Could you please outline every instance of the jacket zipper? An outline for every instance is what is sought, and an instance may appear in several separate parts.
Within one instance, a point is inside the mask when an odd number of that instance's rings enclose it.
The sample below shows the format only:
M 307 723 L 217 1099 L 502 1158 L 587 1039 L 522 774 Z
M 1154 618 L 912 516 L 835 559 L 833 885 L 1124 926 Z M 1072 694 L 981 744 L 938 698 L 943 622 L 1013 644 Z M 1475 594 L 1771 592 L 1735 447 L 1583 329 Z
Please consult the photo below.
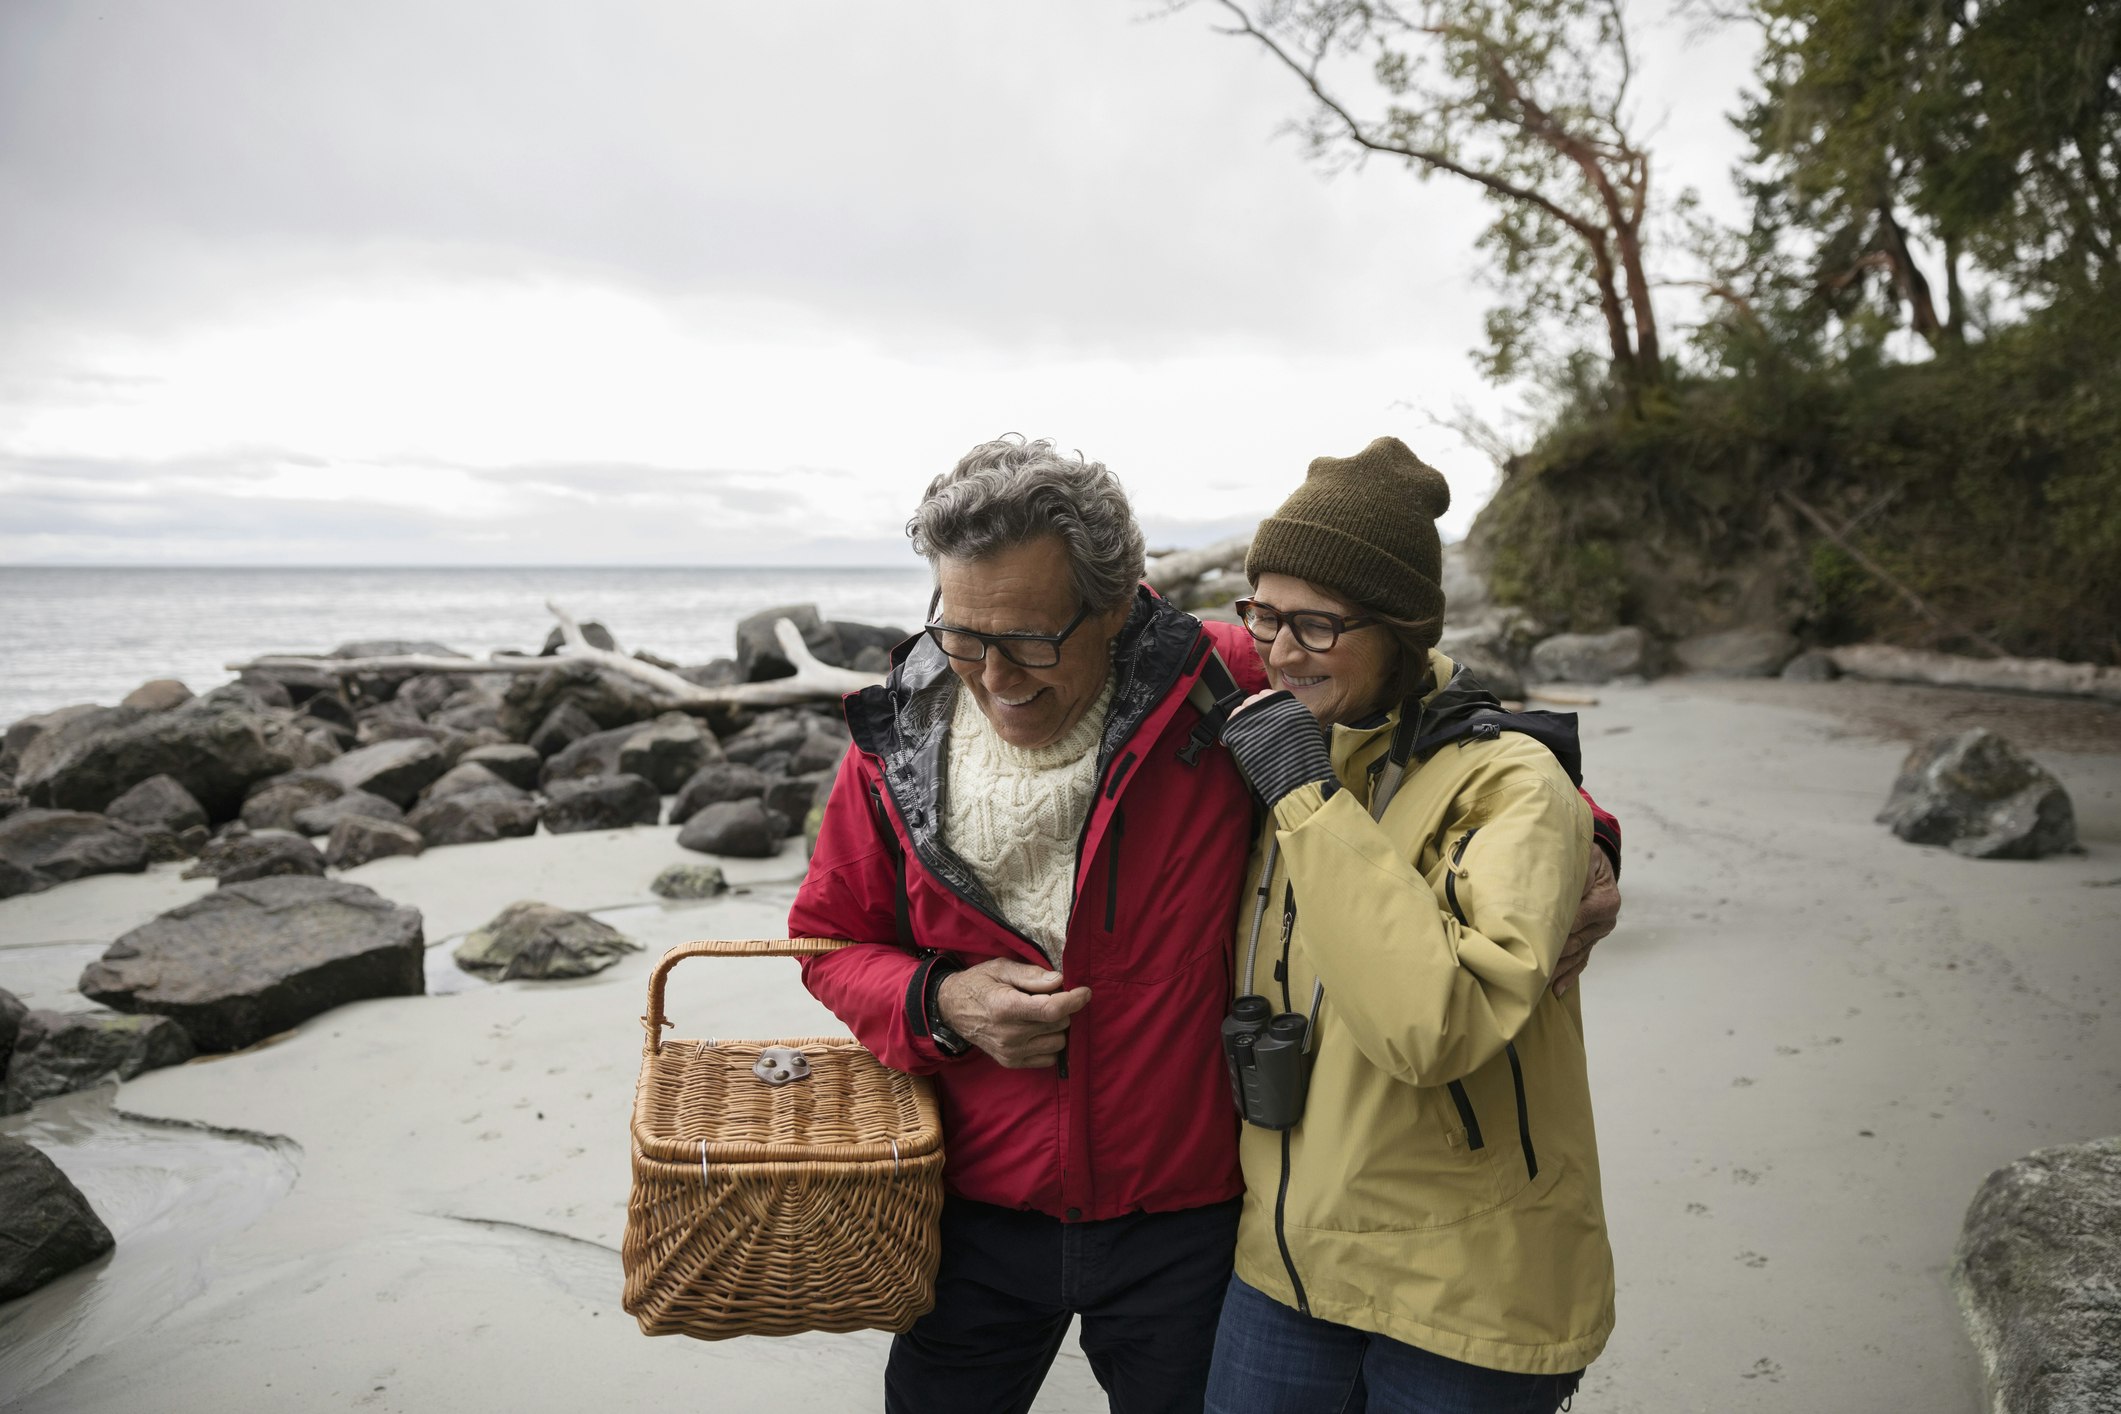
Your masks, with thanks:
M 1527 1096 L 1519 1053 L 1512 1040 L 1506 1043 L 1505 1052 L 1511 1068 L 1519 1133 L 1529 1181 L 1536 1179 L 1538 1172 L 1535 1150 L 1530 1132 Z M 1470 926 L 1457 897 L 1455 868 L 1462 862 L 1467 846 L 1479 827 L 1475 827 L 1463 836 L 1454 850 L 1446 876 L 1446 896 L 1452 911 L 1462 926 Z M 1470 1102 L 1459 1082 L 1453 1081 L 1450 1088 L 1462 1119 L 1467 1124 L 1469 1148 L 1478 1149 L 1481 1143 Z
M 1310 1315 L 1306 1291 L 1298 1273 L 1286 1235 L 1286 1200 L 1292 1176 L 1292 1130 L 1284 1129 L 1281 1133 L 1281 1168 L 1275 1207 L 1275 1232 L 1277 1243 L 1299 1312 L 1306 1316 Z M 1292 882 L 1285 886 L 1281 941 L 1282 955 L 1277 974 L 1280 981 L 1284 1012 L 1291 1009 L 1289 975 L 1296 904 Z
M 1107 896 L 1105 902 L 1104 926 L 1107 933 L 1115 931 L 1120 869 L 1120 845 L 1124 835 L 1124 807 L 1116 807 L 1113 812 L 1106 842 L 1108 847 Z

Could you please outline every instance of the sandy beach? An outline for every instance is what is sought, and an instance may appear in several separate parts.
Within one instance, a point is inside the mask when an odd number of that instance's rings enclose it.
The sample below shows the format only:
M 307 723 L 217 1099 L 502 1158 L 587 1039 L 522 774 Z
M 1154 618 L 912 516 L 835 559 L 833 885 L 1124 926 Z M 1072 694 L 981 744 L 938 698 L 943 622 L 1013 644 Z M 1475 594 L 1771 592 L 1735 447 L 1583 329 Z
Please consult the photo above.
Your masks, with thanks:
M 2121 712 L 1912 688 L 1674 681 L 1606 689 L 1581 713 L 1590 788 L 1625 824 L 1624 916 L 1583 981 L 1608 1207 L 1618 1263 L 1620 1326 L 1574 1406 L 1587 1411 L 1976 1411 L 1981 1383 L 1946 1277 L 1964 1206 L 1988 1172 L 2038 1147 L 2121 1132 Z M 706 1343 L 642 1337 L 618 1307 L 629 1117 L 646 972 L 662 948 L 698 936 L 779 936 L 803 858 L 794 840 L 774 860 L 725 862 L 735 891 L 711 902 L 663 903 L 647 890 L 659 868 L 688 857 L 667 827 L 434 849 L 346 874 L 425 914 L 431 995 L 344 1006 L 252 1051 L 190 1063 L 0 1122 L 46 1147 L 96 1204 L 119 1241 L 113 1256 L 0 1310 L 0 1402 L 21 1412 L 678 1408 L 796 1414 L 876 1407 L 886 1338 L 875 1334 Z M 2028 863 L 1978 862 L 1900 842 L 1872 820 L 1907 746 L 1888 732 L 1973 718 L 2011 732 L 2071 790 L 2087 854 Z M 0 982 L 37 1007 L 77 1007 L 73 978 L 116 935 L 213 886 L 165 865 L 0 901 Z M 458 973 L 447 954 L 461 935 L 520 897 L 593 911 L 647 948 L 584 982 L 483 984 Z M 816 1034 L 841 1028 L 799 988 L 792 962 L 694 962 L 676 972 L 669 1008 L 680 1035 Z M 1105 1407 L 1086 1364 L 1067 1350 L 1037 1407 L 1057 1414 Z

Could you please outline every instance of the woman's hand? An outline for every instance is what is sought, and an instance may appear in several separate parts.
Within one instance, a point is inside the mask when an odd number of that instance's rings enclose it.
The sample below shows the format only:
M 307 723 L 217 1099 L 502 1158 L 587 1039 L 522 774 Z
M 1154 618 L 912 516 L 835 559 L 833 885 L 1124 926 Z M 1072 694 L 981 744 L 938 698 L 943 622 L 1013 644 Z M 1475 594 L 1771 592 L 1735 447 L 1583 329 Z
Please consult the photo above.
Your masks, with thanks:
M 1310 710 L 1287 691 L 1257 693 L 1234 710 L 1223 728 L 1222 740 L 1248 783 L 1269 808 L 1304 784 L 1330 785 L 1334 779 L 1331 760 L 1322 729 Z
M 1604 848 L 1595 842 L 1590 847 L 1590 865 L 1578 912 L 1557 964 L 1550 988 L 1557 997 L 1565 994 L 1588 963 L 1591 949 L 1615 928 L 1621 905 L 1621 898 L 1613 868 Z

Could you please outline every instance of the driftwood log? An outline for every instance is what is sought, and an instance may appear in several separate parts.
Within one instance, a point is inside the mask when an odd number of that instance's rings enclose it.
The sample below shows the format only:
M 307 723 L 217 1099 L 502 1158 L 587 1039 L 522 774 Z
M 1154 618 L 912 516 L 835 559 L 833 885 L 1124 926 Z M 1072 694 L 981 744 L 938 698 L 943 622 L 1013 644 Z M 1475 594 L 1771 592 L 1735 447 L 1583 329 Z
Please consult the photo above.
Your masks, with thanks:
M 555 658 L 588 662 L 603 670 L 634 679 L 674 709 L 735 705 L 771 706 L 834 698 L 882 682 L 882 676 L 825 665 L 815 657 L 792 622 L 784 618 L 775 622 L 775 638 L 796 672 L 790 677 L 761 682 L 712 687 L 697 685 L 674 673 L 618 651 L 595 648 L 587 642 L 573 616 L 549 600 L 546 605 L 559 622 L 563 643 L 555 656 L 497 653 L 485 660 L 434 655 L 394 655 L 358 658 L 274 655 L 226 665 L 229 671 L 298 669 L 343 677 L 387 672 L 510 673 L 538 672 L 554 667 Z
M 1878 644 L 1861 644 L 1827 649 L 1827 655 L 1844 675 L 1855 678 L 2090 698 L 2121 704 L 2121 668 L 2048 659 L 2000 658 L 1986 660 Z

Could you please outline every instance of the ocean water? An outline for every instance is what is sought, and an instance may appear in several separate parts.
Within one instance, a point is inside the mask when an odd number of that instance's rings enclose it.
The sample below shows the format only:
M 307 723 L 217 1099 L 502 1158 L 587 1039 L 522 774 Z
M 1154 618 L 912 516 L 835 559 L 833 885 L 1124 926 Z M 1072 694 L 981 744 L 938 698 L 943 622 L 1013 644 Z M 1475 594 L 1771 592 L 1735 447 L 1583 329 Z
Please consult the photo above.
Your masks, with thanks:
M 903 569 L 711 568 L 153 568 L 0 568 L 0 725 L 73 702 L 115 703 L 145 680 L 175 676 L 200 693 L 231 679 L 225 665 L 269 653 L 324 653 L 350 640 L 382 638 L 429 639 L 480 658 L 497 649 L 535 652 L 556 622 L 544 605 L 548 597 L 578 619 L 603 622 L 628 652 L 641 648 L 686 665 L 733 654 L 735 623 L 760 610 L 782 604 L 815 603 L 826 618 L 915 628 L 924 616 L 931 581 L 918 561 Z

